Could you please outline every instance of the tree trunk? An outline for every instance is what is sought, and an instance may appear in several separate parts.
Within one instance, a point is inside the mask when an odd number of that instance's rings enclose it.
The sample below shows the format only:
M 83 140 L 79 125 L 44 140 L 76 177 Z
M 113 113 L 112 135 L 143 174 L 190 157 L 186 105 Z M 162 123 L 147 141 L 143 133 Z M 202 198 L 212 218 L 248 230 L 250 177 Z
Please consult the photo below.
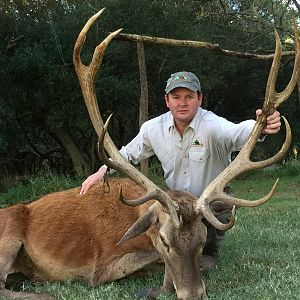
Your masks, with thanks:
M 84 160 L 80 151 L 70 135 L 64 128 L 60 127 L 55 127 L 57 128 L 51 129 L 52 132 L 57 138 L 61 143 L 69 155 L 72 161 L 73 165 L 74 172 L 78 175 L 83 176 L 87 176 L 91 171 L 89 164 Z
M 144 46 L 142 42 L 137 42 L 137 49 L 139 66 L 140 80 L 140 88 L 141 86 L 140 93 L 139 115 L 139 128 L 147 119 L 148 121 L 148 89 L 147 76 L 145 59 Z M 141 161 L 141 171 L 144 175 L 148 177 L 149 169 L 149 165 L 148 160 L 145 160 Z
M 298 106 L 300 109 L 300 78 L 297 82 L 297 86 L 298 96 Z

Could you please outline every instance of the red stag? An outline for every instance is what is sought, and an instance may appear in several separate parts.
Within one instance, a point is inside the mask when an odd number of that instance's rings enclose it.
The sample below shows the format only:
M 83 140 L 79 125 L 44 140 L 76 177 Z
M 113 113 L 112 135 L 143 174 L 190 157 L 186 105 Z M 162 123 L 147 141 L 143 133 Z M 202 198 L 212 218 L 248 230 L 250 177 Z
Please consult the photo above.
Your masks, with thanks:
M 250 201 L 235 198 L 224 193 L 224 187 L 239 174 L 246 171 L 267 166 L 281 159 L 288 149 L 291 138 L 290 128 L 285 118 L 286 132 L 286 139 L 280 151 L 274 157 L 258 162 L 251 162 L 249 156 L 260 134 L 268 116 L 291 94 L 298 78 L 300 61 L 298 33 L 295 27 L 295 44 L 296 54 L 293 75 L 286 89 L 280 93 L 275 92 L 275 84 L 281 56 L 281 44 L 276 31 L 276 51 L 267 84 L 265 100 L 263 106 L 263 114 L 257 119 L 256 124 L 245 146 L 236 158 L 205 190 L 199 199 L 187 192 L 171 191 L 163 191 L 126 161 L 121 156 L 109 136 L 105 135 L 107 124 L 104 125 L 98 108 L 94 86 L 94 79 L 99 68 L 106 48 L 110 42 L 119 31 L 112 33 L 100 44 L 96 47 L 91 64 L 87 66 L 81 63 L 80 52 L 90 27 L 101 14 L 103 10 L 89 19 L 79 35 L 74 50 L 74 63 L 91 120 L 99 138 L 99 148 L 101 157 L 106 164 L 133 179 L 111 179 L 109 192 L 100 186 L 92 188 L 84 197 L 79 196 L 79 188 L 47 195 L 27 205 L 19 204 L 0 210 L 0 294 L 13 299 L 51 299 L 47 295 L 10 291 L 5 286 L 8 274 L 20 272 L 30 279 L 37 281 L 62 281 L 70 279 L 80 279 L 94 285 L 116 280 L 143 269 L 158 261 L 163 260 L 165 268 L 162 290 L 169 292 L 176 292 L 178 299 L 202 299 L 206 296 L 205 285 L 201 276 L 202 251 L 206 241 L 206 227 L 203 222 L 204 217 L 210 224 L 221 230 L 229 229 L 234 223 L 234 215 L 228 224 L 222 224 L 215 216 L 211 206 L 220 202 L 241 207 L 253 207 L 265 203 L 274 193 L 276 182 L 268 195 L 258 200 Z M 107 159 L 104 149 L 105 148 L 112 160 Z

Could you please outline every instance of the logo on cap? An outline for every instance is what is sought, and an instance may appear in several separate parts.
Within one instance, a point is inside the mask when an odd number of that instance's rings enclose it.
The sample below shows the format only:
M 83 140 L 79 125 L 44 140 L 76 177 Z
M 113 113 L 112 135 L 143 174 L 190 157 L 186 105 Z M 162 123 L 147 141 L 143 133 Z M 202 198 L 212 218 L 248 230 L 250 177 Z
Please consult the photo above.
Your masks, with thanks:
M 194 73 L 189 72 L 181 71 L 183 72 L 179 72 L 172 74 L 170 78 L 168 79 L 167 84 L 165 90 L 166 94 L 170 92 L 174 89 L 180 87 L 186 88 L 191 90 L 195 92 L 197 91 L 201 92 L 201 88 L 199 80 L 196 75 L 192 74 Z

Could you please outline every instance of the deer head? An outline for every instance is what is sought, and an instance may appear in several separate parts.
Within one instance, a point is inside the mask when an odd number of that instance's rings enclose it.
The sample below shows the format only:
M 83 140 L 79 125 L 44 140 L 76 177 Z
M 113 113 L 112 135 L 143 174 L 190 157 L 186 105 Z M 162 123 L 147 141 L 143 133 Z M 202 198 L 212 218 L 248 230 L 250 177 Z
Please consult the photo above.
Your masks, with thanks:
M 221 223 L 215 216 L 210 207 L 216 200 L 227 204 L 245 207 L 252 207 L 260 205 L 269 200 L 275 191 L 277 180 L 270 192 L 263 198 L 253 201 L 239 199 L 228 195 L 223 192 L 225 186 L 238 175 L 249 170 L 264 167 L 272 164 L 281 159 L 288 149 L 291 139 L 291 133 L 289 125 L 285 118 L 286 132 L 286 139 L 280 151 L 271 158 L 258 162 L 252 162 L 249 157 L 260 134 L 266 123 L 266 119 L 280 104 L 286 100 L 293 90 L 299 76 L 299 67 L 300 61 L 298 32 L 294 25 L 296 51 L 294 69 L 290 82 L 284 91 L 280 93 L 275 92 L 275 86 L 281 55 L 281 43 L 278 35 L 275 30 L 276 46 L 275 55 L 267 84 L 265 100 L 263 107 L 263 114 L 259 117 L 247 142 L 235 160 L 209 185 L 198 199 L 194 196 L 185 192 L 164 191 L 141 173 L 123 158 L 107 133 L 108 121 L 104 124 L 98 107 L 94 85 L 94 79 L 101 64 L 104 53 L 111 40 L 122 30 L 120 29 L 112 33 L 95 48 L 92 60 L 89 65 L 83 65 L 80 59 L 80 52 L 83 46 L 88 30 L 104 10 L 101 10 L 87 21 L 79 35 L 74 48 L 73 59 L 87 108 L 94 128 L 99 138 L 99 153 L 103 162 L 109 167 L 119 171 L 129 177 L 146 190 L 146 195 L 139 199 L 124 199 L 120 190 L 120 200 L 129 205 L 134 206 L 141 205 L 151 200 L 157 200 L 149 208 L 128 230 L 120 242 L 124 242 L 146 231 L 151 237 L 154 245 L 165 261 L 165 272 L 163 288 L 168 291 L 176 290 L 178 299 L 202 299 L 205 295 L 205 286 L 200 274 L 200 267 L 202 251 L 206 240 L 206 228 L 202 221 L 203 217 L 217 229 L 226 230 L 234 225 L 234 211 L 228 224 Z

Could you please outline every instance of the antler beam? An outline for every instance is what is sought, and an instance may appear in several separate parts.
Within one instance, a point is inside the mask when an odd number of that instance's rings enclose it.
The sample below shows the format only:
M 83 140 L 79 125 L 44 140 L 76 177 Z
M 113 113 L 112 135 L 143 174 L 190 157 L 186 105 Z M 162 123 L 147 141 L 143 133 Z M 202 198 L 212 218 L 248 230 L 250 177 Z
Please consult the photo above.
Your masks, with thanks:
M 262 198 L 255 201 L 250 201 L 236 198 L 228 195 L 223 192 L 225 186 L 236 177 L 240 174 L 250 170 L 266 167 L 282 159 L 288 150 L 291 140 L 291 130 L 287 120 L 283 117 L 286 128 L 286 138 L 284 144 L 277 154 L 270 158 L 263 161 L 253 162 L 250 159 L 250 155 L 266 123 L 267 117 L 273 113 L 279 105 L 283 103 L 288 98 L 295 86 L 299 77 L 300 69 L 299 33 L 294 23 L 295 47 L 295 59 L 293 73 L 289 83 L 283 92 L 277 93 L 275 87 L 277 77 L 281 58 L 281 44 L 279 36 L 275 29 L 276 48 L 266 87 L 265 99 L 262 110 L 262 114 L 258 117 L 256 123 L 248 140 L 234 161 L 218 176 L 211 182 L 197 201 L 195 205 L 195 210 L 197 214 L 202 213 L 209 222 L 215 227 L 221 230 L 227 230 L 232 224 L 223 224 L 214 216 L 209 208 L 209 204 L 218 200 L 229 204 L 252 207 L 260 205 L 264 203 L 270 199 L 274 193 L 278 182 L 277 180 L 269 194 Z
M 172 218 L 173 222 L 176 227 L 180 227 L 180 222 L 176 212 L 178 208 L 177 204 L 161 189 L 124 159 L 109 136 L 110 135 L 106 135 L 108 121 L 104 127 L 97 101 L 94 85 L 95 77 L 101 65 L 105 50 L 111 41 L 122 29 L 117 30 L 106 37 L 95 49 L 91 63 L 87 66 L 82 64 L 80 57 L 81 50 L 84 44 L 88 30 L 103 12 L 104 8 L 88 20 L 79 35 L 76 42 L 73 53 L 73 60 L 75 68 L 81 87 L 87 109 L 94 128 L 99 138 L 100 152 L 103 162 L 107 164 L 110 167 L 117 170 L 131 178 L 138 184 L 145 188 L 148 193 L 153 193 L 153 199 L 159 198 L 161 203 L 165 205 L 168 209 Z M 104 149 L 105 148 L 112 160 L 109 160 L 106 156 Z

